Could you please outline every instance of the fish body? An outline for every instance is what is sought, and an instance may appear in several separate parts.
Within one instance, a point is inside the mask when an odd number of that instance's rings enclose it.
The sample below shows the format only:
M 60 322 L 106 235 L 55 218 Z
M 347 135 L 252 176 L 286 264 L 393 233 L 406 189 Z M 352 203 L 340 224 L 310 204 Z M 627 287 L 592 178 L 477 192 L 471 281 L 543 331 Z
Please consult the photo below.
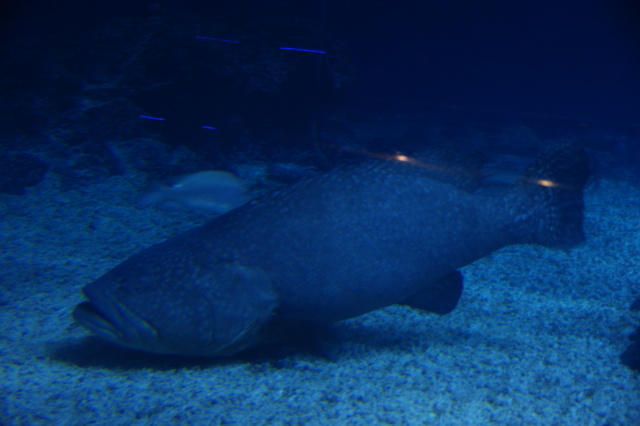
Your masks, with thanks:
M 211 211 L 220 214 L 224 213 L 240 206 L 248 201 L 247 191 L 245 186 L 241 180 L 231 173 L 222 171 L 203 171 L 178 177 L 174 179 L 167 185 L 156 183 L 145 189 L 135 205 L 140 208 L 159 203 L 169 203 L 182 205 L 189 208 Z
M 437 313 L 446 313 L 455 307 L 463 286 L 457 269 L 510 244 L 535 243 L 551 246 L 568 246 L 582 241 L 582 189 L 588 175 L 585 152 L 573 145 L 563 145 L 540 156 L 517 186 L 499 197 L 477 195 L 434 179 L 419 165 L 393 161 L 374 161 L 337 170 L 304 181 L 273 194 L 260 197 L 201 226 L 142 251 L 84 288 L 86 299 L 73 313 L 78 322 L 99 336 L 120 345 L 149 352 L 199 356 L 227 356 L 271 338 L 274 327 L 283 324 L 313 323 L 324 324 L 351 318 L 393 304 L 406 304 Z

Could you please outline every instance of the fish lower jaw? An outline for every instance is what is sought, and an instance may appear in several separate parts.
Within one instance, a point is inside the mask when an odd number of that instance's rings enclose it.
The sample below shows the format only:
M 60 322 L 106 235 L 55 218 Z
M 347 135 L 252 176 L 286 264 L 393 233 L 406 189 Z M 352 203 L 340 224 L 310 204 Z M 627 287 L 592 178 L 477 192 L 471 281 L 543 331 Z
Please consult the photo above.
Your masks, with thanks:
M 125 344 L 124 336 L 119 332 L 117 328 L 95 309 L 94 305 L 90 302 L 83 302 L 78 305 L 73 312 L 74 319 L 81 325 L 97 336 L 105 340 L 121 345 Z

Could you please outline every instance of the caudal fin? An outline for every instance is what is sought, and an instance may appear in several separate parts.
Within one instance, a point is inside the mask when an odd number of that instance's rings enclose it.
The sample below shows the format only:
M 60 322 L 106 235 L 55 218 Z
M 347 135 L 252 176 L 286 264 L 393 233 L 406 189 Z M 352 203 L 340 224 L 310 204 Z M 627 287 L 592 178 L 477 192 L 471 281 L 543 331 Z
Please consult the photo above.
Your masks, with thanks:
M 135 207 L 139 209 L 145 208 L 155 204 L 161 201 L 165 198 L 165 193 L 167 189 L 164 185 L 157 183 L 152 183 L 146 187 L 139 195 L 135 202 Z
M 563 143 L 548 148 L 528 167 L 524 175 L 519 182 L 519 190 L 527 193 L 527 208 L 533 215 L 530 226 L 522 227 L 528 229 L 524 241 L 555 247 L 568 247 L 583 241 L 584 237 L 583 225 L 584 211 L 583 190 L 589 176 L 588 156 L 583 148 L 574 143 Z

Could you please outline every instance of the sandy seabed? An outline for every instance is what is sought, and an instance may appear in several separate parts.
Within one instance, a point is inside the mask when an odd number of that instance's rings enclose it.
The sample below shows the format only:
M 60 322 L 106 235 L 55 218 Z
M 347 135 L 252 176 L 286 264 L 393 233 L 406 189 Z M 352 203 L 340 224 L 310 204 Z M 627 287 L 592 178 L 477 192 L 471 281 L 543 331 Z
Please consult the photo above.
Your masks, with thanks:
M 616 181 L 600 180 L 586 191 L 586 243 L 565 252 L 534 246 L 510 246 L 463 269 L 466 288 L 457 310 L 442 317 L 395 305 L 333 326 L 334 335 L 322 345 L 329 356 L 288 349 L 270 350 L 269 354 L 221 360 L 196 360 L 153 356 L 114 347 L 91 337 L 71 320 L 71 309 L 82 300 L 80 288 L 137 251 L 206 220 L 204 215 L 177 210 L 137 210 L 130 206 L 141 176 L 121 176 L 77 190 L 60 192 L 54 175 L 23 197 L 0 197 L 1 280 L 0 289 L 0 423 L 10 425 L 91 425 L 170 424 L 309 425 L 412 424 L 625 425 L 640 424 L 640 376 L 620 364 L 618 357 L 628 343 L 627 336 L 640 320 L 627 309 L 640 292 L 640 188 Z

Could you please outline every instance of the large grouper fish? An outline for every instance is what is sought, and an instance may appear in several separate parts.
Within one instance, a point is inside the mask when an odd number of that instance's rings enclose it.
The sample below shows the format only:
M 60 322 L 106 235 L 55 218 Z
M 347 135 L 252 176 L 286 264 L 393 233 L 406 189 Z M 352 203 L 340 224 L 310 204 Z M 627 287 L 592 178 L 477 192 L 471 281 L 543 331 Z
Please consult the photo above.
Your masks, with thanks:
M 583 240 L 583 189 L 589 173 L 587 154 L 575 144 L 566 143 L 544 150 L 514 186 L 499 196 L 475 194 L 433 178 L 434 173 L 427 164 L 399 157 L 363 161 L 360 165 L 342 167 L 255 199 L 196 228 L 155 245 L 129 258 L 82 289 L 88 301 L 79 304 L 74 311 L 75 320 L 99 337 L 122 346 L 153 353 L 192 356 L 227 356 L 272 340 L 296 323 L 321 325 L 351 318 L 393 304 L 403 304 L 444 315 L 455 307 L 462 291 L 462 275 L 456 270 L 511 244 L 539 244 L 551 247 L 569 247 Z

